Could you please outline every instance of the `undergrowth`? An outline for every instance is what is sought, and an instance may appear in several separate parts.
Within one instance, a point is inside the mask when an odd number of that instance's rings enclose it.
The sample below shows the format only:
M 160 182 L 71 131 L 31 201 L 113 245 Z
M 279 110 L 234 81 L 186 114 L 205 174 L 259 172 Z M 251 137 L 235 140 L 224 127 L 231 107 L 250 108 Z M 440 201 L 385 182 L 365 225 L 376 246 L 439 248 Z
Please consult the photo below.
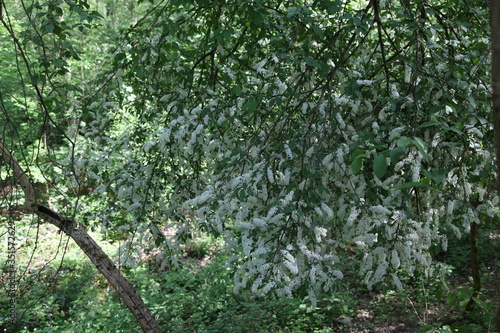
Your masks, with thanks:
M 498 276 L 497 267 L 499 259 L 495 254 L 486 259 L 483 266 L 483 293 L 475 300 L 476 306 L 472 313 L 463 313 L 464 304 L 470 299 L 471 291 L 465 259 L 455 259 L 465 254 L 464 245 L 452 241 L 447 253 L 439 253 L 434 257 L 442 262 L 447 271 L 446 284 L 437 275 L 426 278 L 418 274 L 401 277 L 406 289 L 397 291 L 385 284 L 379 284 L 369 291 L 357 275 L 355 268 L 359 259 L 358 253 L 345 253 L 341 259 L 347 263 L 343 282 L 330 292 L 319 294 L 317 308 L 311 308 L 307 295 L 293 299 L 255 296 L 249 292 L 233 293 L 232 269 L 226 266 L 227 256 L 221 252 L 214 253 L 210 243 L 204 239 L 191 243 L 194 248 L 182 261 L 183 267 L 178 270 L 163 271 L 147 262 L 142 263 L 135 269 L 127 269 L 123 272 L 135 287 L 157 319 L 164 332 L 400 332 L 492 332 L 491 319 L 494 304 L 491 300 L 498 296 L 495 287 Z M 140 328 L 132 316 L 105 280 L 85 257 L 72 255 L 61 263 L 29 267 L 19 282 L 19 291 L 16 300 L 18 323 L 15 327 L 6 325 L 7 318 L 4 314 L 9 301 L 5 293 L 0 293 L 0 331 L 25 333 L 32 332 L 139 332 Z M 498 242 L 484 245 L 494 253 L 498 248 Z

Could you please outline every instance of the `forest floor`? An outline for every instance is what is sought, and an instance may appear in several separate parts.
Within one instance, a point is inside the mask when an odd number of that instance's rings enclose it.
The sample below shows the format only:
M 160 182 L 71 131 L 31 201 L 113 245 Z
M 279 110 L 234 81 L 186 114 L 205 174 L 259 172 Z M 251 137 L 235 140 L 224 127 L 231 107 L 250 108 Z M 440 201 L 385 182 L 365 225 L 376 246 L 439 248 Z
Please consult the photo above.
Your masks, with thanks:
M 473 311 L 464 315 L 463 309 L 471 294 L 469 250 L 464 240 L 451 241 L 448 252 L 435 258 L 448 267 L 446 279 L 447 288 L 439 278 L 401 277 L 406 289 L 396 291 L 381 283 L 369 291 L 356 273 L 360 254 L 353 252 L 344 254 L 343 262 L 351 263 L 344 272 L 344 279 L 338 289 L 318 300 L 318 309 L 306 308 L 308 300 L 276 300 L 252 297 L 251 293 L 236 297 L 232 292 L 232 277 L 223 277 L 222 271 L 226 270 L 224 252 L 213 248 L 213 240 L 209 238 L 195 238 L 185 249 L 186 255 L 181 259 L 184 267 L 181 271 L 170 271 L 151 264 L 152 257 L 144 257 L 145 267 L 138 271 L 130 270 L 131 277 L 147 296 L 152 304 L 169 304 L 164 308 L 157 308 L 169 332 L 292 332 L 381 333 L 428 332 L 444 333 L 453 332 L 496 332 L 491 320 L 500 295 L 500 232 L 485 234 L 481 242 L 482 255 L 481 260 L 482 291 Z M 53 299 L 42 304 L 44 313 L 50 308 L 53 314 L 47 322 L 40 322 L 40 313 L 31 312 L 26 320 L 27 324 L 35 323 L 40 330 L 44 324 L 50 327 L 71 319 L 76 331 L 91 320 L 97 324 L 110 322 L 102 313 L 117 298 L 99 274 L 87 271 L 88 261 L 75 244 L 49 225 L 40 224 L 38 230 L 31 223 L 18 228 L 18 253 L 19 265 L 28 269 L 30 279 L 35 279 L 35 285 L 26 287 L 41 294 L 54 293 Z M 115 253 L 120 242 L 110 242 L 100 233 L 93 233 L 99 243 L 109 255 Z M 91 313 L 87 306 L 97 297 L 100 301 L 99 305 L 92 305 L 96 318 L 83 318 Z M 56 281 L 46 284 L 44 276 L 53 276 L 54 270 L 59 270 Z M 30 309 L 24 302 L 30 300 L 21 296 L 18 309 Z M 70 310 L 79 315 L 72 318 L 62 304 L 70 304 Z M 248 331 L 249 322 L 261 323 L 255 329 Z M 126 309 L 120 309 L 121 317 L 129 316 Z M 130 332 L 126 329 L 115 328 L 113 332 Z M 76 285 L 88 285 L 87 289 L 80 288 L 74 289 Z M 171 327 L 184 327 L 180 330 L 172 330 Z M 50 332 L 60 332 L 52 327 Z M 62 253 L 66 257 L 62 265 Z M 275 318 L 269 318 L 270 311 Z M 269 321 L 262 323 L 262 318 Z

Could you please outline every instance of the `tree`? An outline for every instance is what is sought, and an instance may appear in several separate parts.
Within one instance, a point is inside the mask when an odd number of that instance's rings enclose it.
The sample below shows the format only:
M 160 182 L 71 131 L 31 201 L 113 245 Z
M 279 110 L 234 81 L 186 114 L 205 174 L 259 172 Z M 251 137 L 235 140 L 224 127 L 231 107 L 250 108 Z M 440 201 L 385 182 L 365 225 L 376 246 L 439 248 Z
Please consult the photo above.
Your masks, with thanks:
M 492 39 L 492 95 L 493 117 L 496 145 L 496 166 L 498 175 L 500 175 L 500 89 L 499 85 L 500 79 L 500 1 L 492 1 L 490 4 L 490 20 Z M 500 303 L 496 312 L 495 319 L 495 323 L 499 332 L 500 332 Z M 498 181 L 499 177 L 497 175 L 497 190 L 499 196 L 500 194 L 500 181 Z
M 432 274 L 438 265 L 432 263 L 431 250 L 446 250 L 448 235 L 466 233 L 485 216 L 496 217 L 497 197 L 490 192 L 495 175 L 492 141 L 492 124 L 488 119 L 490 104 L 488 73 L 489 35 L 485 1 L 339 1 L 232 1 L 176 0 L 152 4 L 141 19 L 118 37 L 108 68 L 75 104 L 75 122 L 60 129 L 61 140 L 70 148 L 66 158 L 60 159 L 62 180 L 67 188 L 90 189 L 86 199 L 100 204 L 74 209 L 75 221 L 93 215 L 93 221 L 82 222 L 87 228 L 101 222 L 109 229 L 130 230 L 129 248 L 133 249 L 147 243 L 161 247 L 164 262 L 175 261 L 175 251 L 195 227 L 225 238 L 228 248 L 234 251 L 235 292 L 247 287 L 258 295 L 275 294 L 291 298 L 294 293 L 308 294 L 314 306 L 316 290 L 330 291 L 341 278 L 344 264 L 338 254 L 351 246 L 364 255 L 360 272 L 369 287 L 388 280 L 401 289 L 400 272 Z M 178 233 L 170 240 L 160 231 L 165 224 L 174 226 Z M 39 69 L 58 67 L 56 61 Z
M 301 287 L 312 296 L 316 287 L 329 290 L 342 275 L 337 252 L 352 245 L 365 253 L 361 272 L 370 287 L 388 277 L 400 288 L 398 271 L 433 273 L 430 247 L 447 248 L 447 235 L 468 232 L 472 223 L 480 223 L 480 214 L 494 216 L 496 199 L 490 193 L 494 172 L 491 148 L 491 124 L 488 120 L 489 96 L 487 76 L 488 35 L 485 2 L 446 3 L 403 2 L 390 6 L 382 2 L 261 2 L 246 3 L 177 1 L 160 7 L 126 35 L 126 42 L 115 52 L 112 80 L 105 81 L 106 91 L 84 111 L 93 117 L 87 124 L 86 134 L 93 139 L 79 144 L 79 161 L 103 184 L 97 189 L 135 217 L 132 228 L 158 235 L 156 225 L 166 219 L 184 224 L 183 233 L 191 223 L 225 237 L 230 245 L 243 250 L 235 255 L 240 262 L 235 278 L 236 289 L 249 288 L 261 295 L 272 291 L 287 297 Z

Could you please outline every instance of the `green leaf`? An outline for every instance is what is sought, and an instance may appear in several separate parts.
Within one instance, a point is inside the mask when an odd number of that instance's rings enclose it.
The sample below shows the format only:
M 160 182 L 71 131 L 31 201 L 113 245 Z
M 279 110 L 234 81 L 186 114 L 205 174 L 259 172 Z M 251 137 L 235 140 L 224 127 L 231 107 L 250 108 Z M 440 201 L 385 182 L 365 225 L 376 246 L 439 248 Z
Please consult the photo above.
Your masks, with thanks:
M 407 137 L 403 136 L 397 142 L 397 146 L 405 148 L 411 145 L 411 139 Z
M 269 100 L 269 107 L 280 106 L 282 103 L 282 98 L 279 96 L 272 98 Z
M 398 187 L 398 189 L 404 189 L 418 187 L 427 187 L 428 185 L 424 183 L 420 182 L 408 182 Z
M 254 112 L 258 105 L 259 104 L 257 100 L 249 100 L 243 104 L 243 108 L 247 110 L 249 112 Z
M 242 91 L 241 87 L 234 85 L 236 86 L 231 87 L 230 92 L 235 95 L 238 96 L 240 96 Z
M 313 58 L 309 57 L 305 57 L 305 61 L 307 65 L 320 69 L 321 69 L 321 65 L 318 61 Z
M 487 303 L 480 299 L 476 297 L 472 297 L 473 301 L 482 309 L 484 310 L 488 310 L 490 308 L 488 304 L 489 303 Z
M 420 179 L 422 183 L 427 184 L 425 185 L 430 185 L 431 181 L 432 180 L 428 177 L 425 177 Z
M 164 237 L 158 236 L 157 236 L 155 240 L 155 245 L 158 246 L 162 245 L 164 241 L 163 238 Z
M 390 151 L 389 155 L 392 164 L 395 164 L 400 161 L 401 157 L 405 155 L 406 155 L 407 148 L 405 147 L 396 147 Z
M 426 149 L 427 143 L 425 143 L 422 139 L 418 137 L 414 137 L 414 138 L 412 141 L 415 145 L 419 151 L 422 155 L 424 160 L 428 159 L 427 158 L 427 153 Z
M 365 150 L 357 150 L 351 153 L 352 157 L 367 157 L 366 152 Z
M 360 171 L 362 167 L 362 162 L 363 158 L 362 157 L 358 157 L 354 159 L 351 164 L 350 167 L 353 173 L 354 174 L 358 174 Z
M 317 26 L 313 26 L 312 28 L 315 34 L 316 34 L 320 37 L 324 37 L 324 33 L 322 29 L 321 28 Z
M 452 307 L 456 305 L 457 299 L 457 295 L 454 293 L 450 293 L 447 295 L 447 299 L 446 301 L 448 305 L 448 306 Z
M 443 182 L 445 175 L 446 177 L 447 170 L 443 168 L 435 168 L 430 171 L 424 169 L 422 171 L 424 175 L 432 180 L 435 184 L 439 184 Z
M 46 82 L 46 76 L 42 74 L 35 74 L 34 76 L 33 74 L 32 81 L 31 79 L 33 85 L 41 84 L 45 84 Z
M 423 123 L 417 127 L 419 128 L 423 128 L 433 126 L 438 126 L 442 125 L 442 122 L 436 121 L 430 121 L 428 122 Z
M 45 31 L 48 32 L 53 32 L 55 27 L 54 26 L 53 24 L 47 24 L 44 28 Z
M 66 62 L 62 59 L 56 59 L 54 62 L 54 67 L 59 68 L 61 68 L 65 66 L 66 64 Z
M 373 170 L 375 174 L 376 177 L 380 179 L 384 176 L 387 171 L 387 165 L 386 158 L 383 154 L 379 154 L 374 158 L 373 165 Z

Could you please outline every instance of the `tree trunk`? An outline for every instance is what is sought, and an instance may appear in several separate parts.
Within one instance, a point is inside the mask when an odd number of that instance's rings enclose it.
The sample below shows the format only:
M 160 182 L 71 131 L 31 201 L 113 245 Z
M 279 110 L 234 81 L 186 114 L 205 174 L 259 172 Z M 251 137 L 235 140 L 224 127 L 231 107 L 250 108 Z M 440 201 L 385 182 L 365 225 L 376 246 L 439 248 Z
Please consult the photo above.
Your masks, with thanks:
M 481 290 L 480 270 L 479 263 L 479 258 L 477 242 L 477 236 L 478 232 L 479 224 L 475 222 L 471 223 L 470 238 L 470 242 L 471 250 L 470 254 L 471 264 L 471 270 L 473 281 L 473 292 L 466 306 L 465 307 L 465 311 L 471 311 L 474 307 L 475 303 L 474 298 L 478 297 Z
M 4 161 L 12 169 L 24 192 L 25 196 L 24 208 L 28 211 L 36 214 L 61 230 L 73 239 L 76 243 L 86 254 L 99 271 L 103 274 L 133 314 L 143 331 L 149 333 L 160 333 L 162 332 L 155 319 L 148 310 L 140 296 L 136 293 L 132 286 L 123 276 L 103 250 L 99 246 L 90 236 L 83 227 L 78 225 L 73 219 L 62 216 L 51 209 L 37 203 L 35 190 L 26 173 L 20 166 L 0 139 L 0 150 Z
M 496 182 L 498 194 L 500 196 L 500 0 L 490 0 L 490 21 L 492 45 L 492 99 L 493 117 L 496 148 L 497 179 Z M 495 317 L 495 322 L 498 332 L 500 333 L 500 302 Z

